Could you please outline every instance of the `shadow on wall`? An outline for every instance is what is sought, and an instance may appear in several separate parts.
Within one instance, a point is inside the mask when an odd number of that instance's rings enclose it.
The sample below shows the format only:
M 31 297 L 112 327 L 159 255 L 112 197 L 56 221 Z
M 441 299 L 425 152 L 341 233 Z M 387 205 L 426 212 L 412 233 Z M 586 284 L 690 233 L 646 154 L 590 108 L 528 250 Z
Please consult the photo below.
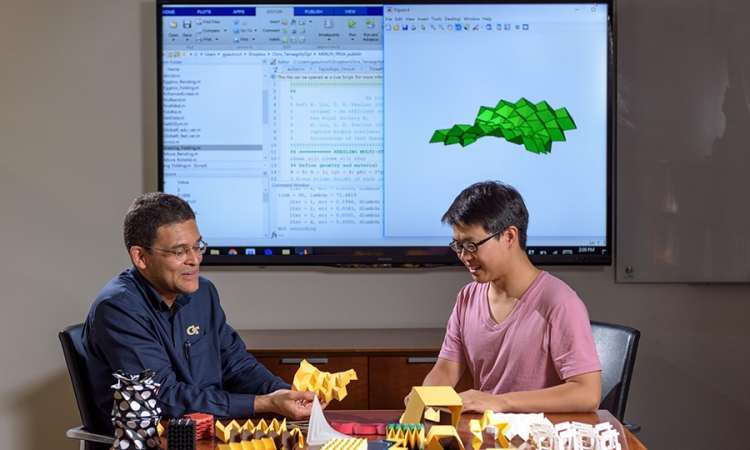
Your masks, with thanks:
M 747 448 L 747 425 L 750 421 L 750 410 L 717 390 L 713 385 L 706 384 L 692 375 L 696 372 L 711 371 L 716 369 L 704 366 L 698 359 L 688 371 L 654 355 L 639 354 L 630 394 L 629 406 L 639 404 L 643 408 L 629 408 L 626 419 L 642 426 L 642 430 L 636 437 L 648 448 L 657 448 L 666 450 L 691 448 L 707 444 L 720 442 L 720 448 Z M 647 383 L 653 389 L 658 386 L 658 395 L 643 393 L 649 397 L 635 402 L 631 401 Z M 699 409 L 696 405 L 703 405 Z
M 25 449 L 36 450 L 54 449 L 59 450 L 74 450 L 78 448 L 79 441 L 67 438 L 66 433 L 68 429 L 81 425 L 80 415 L 76 403 L 69 375 L 66 370 L 62 370 L 54 376 L 39 384 L 33 389 L 20 392 L 13 396 L 11 402 L 18 418 L 19 427 L 16 442 L 22 442 Z

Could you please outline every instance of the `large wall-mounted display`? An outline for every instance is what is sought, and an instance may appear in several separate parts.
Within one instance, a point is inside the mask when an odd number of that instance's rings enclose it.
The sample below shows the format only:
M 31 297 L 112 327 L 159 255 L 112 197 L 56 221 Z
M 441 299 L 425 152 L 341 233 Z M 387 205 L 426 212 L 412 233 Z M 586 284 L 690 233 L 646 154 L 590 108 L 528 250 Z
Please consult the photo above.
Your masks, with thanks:
M 611 264 L 613 35 L 611 3 L 515 2 L 375 4 L 354 2 L 321 4 L 172 2 L 157 1 L 159 67 L 159 189 L 181 196 L 193 206 L 203 238 L 210 245 L 203 264 L 241 264 L 424 265 L 461 263 L 448 246 L 453 232 L 439 221 L 457 194 L 475 181 L 500 180 L 519 189 L 530 211 L 527 252 L 535 264 Z

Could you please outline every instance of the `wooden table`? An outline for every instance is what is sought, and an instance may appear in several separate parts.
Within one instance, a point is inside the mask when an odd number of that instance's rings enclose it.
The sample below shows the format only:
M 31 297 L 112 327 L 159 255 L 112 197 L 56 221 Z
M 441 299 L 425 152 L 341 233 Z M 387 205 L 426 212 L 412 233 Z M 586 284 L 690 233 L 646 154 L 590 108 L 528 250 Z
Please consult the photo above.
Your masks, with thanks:
M 609 422 L 620 434 L 619 438 L 622 450 L 646 450 L 645 446 L 616 419 L 612 414 L 605 410 L 600 410 L 595 413 L 577 414 L 548 414 L 544 415 L 552 422 L 556 423 L 571 421 L 586 423 L 594 425 L 603 422 Z M 325 411 L 324 413 L 328 422 L 384 423 L 397 423 L 404 410 L 339 410 L 337 411 Z M 470 441 L 472 436 L 469 430 L 469 419 L 480 419 L 482 415 L 466 413 L 461 415 L 458 427 L 458 432 L 467 450 L 471 449 Z M 199 440 L 197 450 L 214 450 L 218 441 Z M 486 438 L 482 449 L 495 448 L 494 444 Z M 372 435 L 364 436 L 356 436 L 371 439 L 382 439 L 385 437 Z M 166 448 L 166 437 L 162 437 L 162 446 Z

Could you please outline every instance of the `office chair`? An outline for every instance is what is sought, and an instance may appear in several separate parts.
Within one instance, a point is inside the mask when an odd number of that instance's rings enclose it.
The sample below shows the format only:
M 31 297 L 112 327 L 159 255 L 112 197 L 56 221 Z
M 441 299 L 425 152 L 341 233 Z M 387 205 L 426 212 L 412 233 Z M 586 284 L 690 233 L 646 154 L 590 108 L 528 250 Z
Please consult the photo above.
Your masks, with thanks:
M 67 327 L 58 333 L 61 342 L 68 370 L 70 375 L 77 404 L 83 425 L 66 431 L 67 437 L 80 440 L 80 450 L 105 450 L 111 448 L 114 439 L 112 435 L 108 433 L 105 425 L 93 398 L 88 377 L 86 356 L 82 341 L 82 335 L 83 323 Z
M 636 329 L 625 326 L 590 320 L 595 343 L 602 368 L 602 398 L 599 409 L 606 409 L 622 423 L 627 429 L 633 433 L 640 431 L 640 426 L 635 424 L 628 424 L 623 421 L 626 404 L 640 336 L 640 332 Z

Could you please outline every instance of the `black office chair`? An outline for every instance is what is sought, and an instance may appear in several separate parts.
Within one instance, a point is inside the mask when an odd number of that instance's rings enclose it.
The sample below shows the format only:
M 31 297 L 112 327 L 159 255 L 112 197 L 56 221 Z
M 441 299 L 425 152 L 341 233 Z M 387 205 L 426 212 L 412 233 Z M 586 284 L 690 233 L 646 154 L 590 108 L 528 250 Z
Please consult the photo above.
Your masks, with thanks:
M 635 424 L 628 424 L 623 421 L 640 335 L 638 330 L 630 327 L 591 320 L 591 326 L 598 354 L 602 368 L 602 398 L 599 409 L 606 409 L 621 422 L 629 430 L 633 433 L 640 431 L 640 426 Z
M 82 335 L 83 323 L 67 327 L 58 333 L 61 342 L 83 426 L 68 430 L 67 437 L 80 440 L 80 450 L 105 450 L 111 448 L 114 439 L 111 434 L 105 434 L 107 429 L 94 401 L 91 391 L 88 377 L 86 356 L 82 341 Z

